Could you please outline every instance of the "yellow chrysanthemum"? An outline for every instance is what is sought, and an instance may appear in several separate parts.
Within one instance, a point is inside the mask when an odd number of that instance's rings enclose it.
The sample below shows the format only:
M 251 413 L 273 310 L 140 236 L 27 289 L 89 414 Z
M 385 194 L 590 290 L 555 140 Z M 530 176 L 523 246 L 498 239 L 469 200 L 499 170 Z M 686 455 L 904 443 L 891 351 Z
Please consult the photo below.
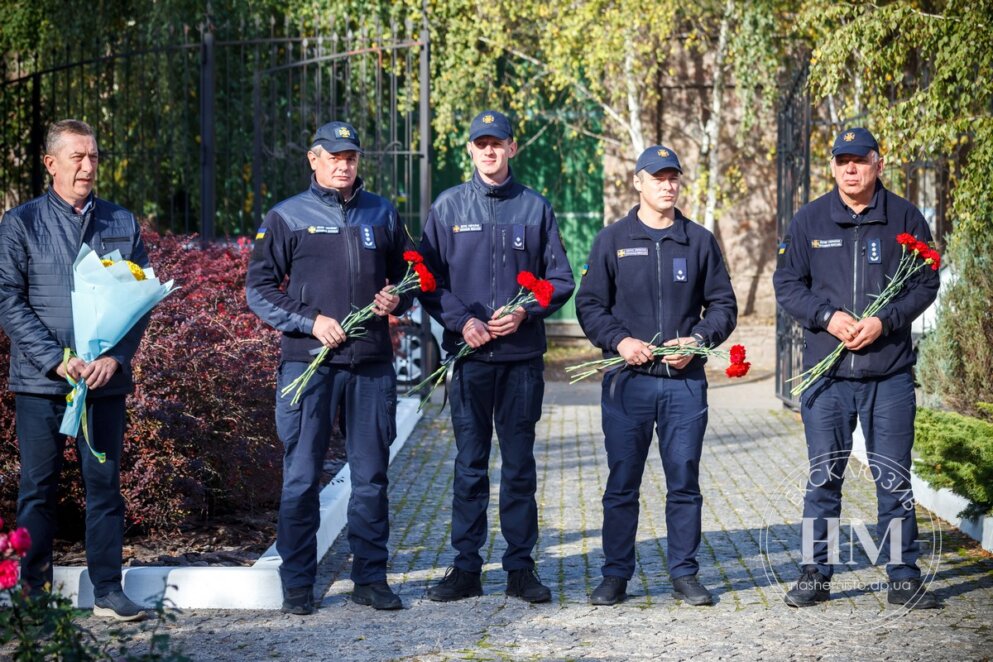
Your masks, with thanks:
M 125 264 L 127 265 L 136 281 L 141 281 L 145 279 L 145 275 L 143 269 L 138 265 L 130 261 L 124 260 Z M 111 260 L 107 259 L 101 259 L 102 266 L 108 267 L 115 263 Z

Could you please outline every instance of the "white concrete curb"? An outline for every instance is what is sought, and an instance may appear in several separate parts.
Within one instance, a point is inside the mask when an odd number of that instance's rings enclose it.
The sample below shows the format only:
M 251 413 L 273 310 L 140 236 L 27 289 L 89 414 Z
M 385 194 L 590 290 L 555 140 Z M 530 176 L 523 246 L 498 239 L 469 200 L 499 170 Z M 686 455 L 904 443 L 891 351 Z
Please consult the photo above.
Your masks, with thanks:
M 911 482 L 916 502 L 950 523 L 966 535 L 978 541 L 985 551 L 993 552 L 993 516 L 985 516 L 981 518 L 962 519 L 957 514 L 969 505 L 969 501 L 946 488 L 936 489 L 911 470 Z M 853 448 L 852 455 L 863 464 L 868 465 L 864 436 L 859 424 L 853 435 Z
M 278 571 L 281 561 L 273 544 L 252 567 L 165 567 L 149 566 L 125 568 L 123 572 L 124 590 L 131 599 L 147 608 L 152 608 L 163 595 L 170 605 L 178 608 L 239 609 L 278 609 L 283 601 Z M 350 471 L 347 463 L 320 493 L 321 524 L 317 536 L 318 558 L 322 558 L 346 524 L 347 505 L 350 494 Z M 55 566 L 54 585 L 79 608 L 88 608 L 93 606 L 92 586 L 86 567 Z M 397 409 L 397 436 L 390 449 L 391 462 L 406 442 L 420 417 L 417 398 L 399 398 Z

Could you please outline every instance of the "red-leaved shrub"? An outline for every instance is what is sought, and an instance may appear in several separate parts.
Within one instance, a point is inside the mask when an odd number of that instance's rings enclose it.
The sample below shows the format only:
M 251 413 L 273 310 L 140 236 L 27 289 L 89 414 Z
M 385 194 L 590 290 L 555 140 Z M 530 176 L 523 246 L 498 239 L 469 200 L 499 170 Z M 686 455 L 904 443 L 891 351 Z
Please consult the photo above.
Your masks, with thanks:
M 144 237 L 151 261 L 158 277 L 175 280 L 180 288 L 155 308 L 133 365 L 137 389 L 128 400 L 128 423 L 122 463 L 122 485 L 129 523 L 150 530 L 171 530 L 214 513 L 250 511 L 278 503 L 281 480 L 281 448 L 274 426 L 275 371 L 278 363 L 278 334 L 259 320 L 247 307 L 244 292 L 250 242 L 203 247 L 189 236 L 161 236 L 146 229 Z M 13 397 L 6 391 L 10 341 L 0 333 L 0 496 L 0 515 L 13 517 L 19 472 L 14 427 Z M 81 522 L 85 502 L 78 468 L 70 461 L 63 470 L 60 522 Z M 75 449 L 68 445 L 66 460 L 76 460 Z

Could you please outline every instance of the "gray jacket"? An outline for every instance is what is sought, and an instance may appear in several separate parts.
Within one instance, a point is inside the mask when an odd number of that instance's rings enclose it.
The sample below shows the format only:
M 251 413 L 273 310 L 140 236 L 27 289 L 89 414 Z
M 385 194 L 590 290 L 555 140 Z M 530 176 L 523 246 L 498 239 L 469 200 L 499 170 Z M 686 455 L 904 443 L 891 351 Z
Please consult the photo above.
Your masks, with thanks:
M 118 249 L 123 257 L 145 268 L 149 263 L 133 213 L 93 195 L 84 214 L 76 214 L 70 205 L 50 189 L 47 193 L 7 212 L 0 221 L 0 325 L 11 341 L 9 388 L 12 392 L 34 394 L 66 394 L 69 390 L 69 384 L 55 373 L 66 347 L 74 347 L 71 293 L 73 279 L 72 267 L 83 241 L 102 257 Z M 130 363 L 147 323 L 147 317 L 132 328 L 128 335 L 106 354 L 116 359 L 121 367 L 104 387 L 90 392 L 88 398 L 129 393 L 133 388 Z

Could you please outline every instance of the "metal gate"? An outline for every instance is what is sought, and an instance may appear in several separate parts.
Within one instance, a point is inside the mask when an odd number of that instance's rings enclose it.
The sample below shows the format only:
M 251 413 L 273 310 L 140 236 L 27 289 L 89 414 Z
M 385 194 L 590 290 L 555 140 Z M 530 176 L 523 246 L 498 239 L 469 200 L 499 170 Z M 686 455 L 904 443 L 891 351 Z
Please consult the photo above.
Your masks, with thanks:
M 777 235 L 779 243 L 783 241 L 792 217 L 798 209 L 810 200 L 810 146 L 811 110 L 806 85 L 808 68 L 805 64 L 797 73 L 782 99 L 777 116 Z M 788 381 L 802 372 L 803 335 L 802 328 L 787 312 L 777 305 L 776 330 L 776 394 L 788 407 L 799 409 L 799 400 L 790 395 L 791 385 Z
M 315 129 L 332 120 L 348 121 L 358 129 L 364 152 L 358 172 L 368 190 L 392 200 L 411 232 L 417 234 L 431 202 L 429 104 L 428 37 L 425 29 L 419 40 L 385 39 L 381 36 L 350 35 L 343 37 L 287 40 L 272 51 L 279 54 L 264 67 L 255 68 L 252 87 L 253 127 L 254 136 L 251 161 L 253 217 L 257 226 L 269 206 L 306 188 L 311 175 L 306 156 Z

